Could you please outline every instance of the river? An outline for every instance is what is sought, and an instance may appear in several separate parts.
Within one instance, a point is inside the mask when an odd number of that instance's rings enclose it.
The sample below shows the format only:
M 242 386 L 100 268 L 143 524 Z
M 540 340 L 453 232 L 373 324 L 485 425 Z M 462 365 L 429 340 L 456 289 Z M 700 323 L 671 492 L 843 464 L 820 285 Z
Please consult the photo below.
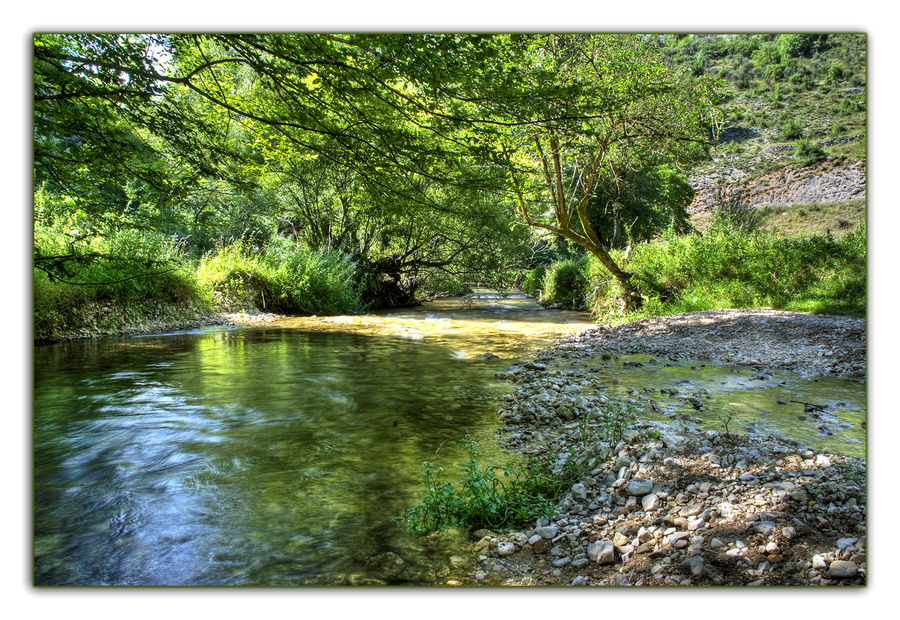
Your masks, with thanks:
M 392 520 L 423 497 L 423 460 L 455 472 L 465 456 L 464 441 L 467 436 L 490 449 L 498 423 L 496 398 L 508 387 L 493 377 L 497 369 L 564 334 L 585 328 L 590 322 L 584 313 L 546 311 L 525 296 L 501 297 L 484 293 L 473 298 L 440 300 L 416 308 L 354 317 L 300 318 L 253 328 L 216 327 L 169 334 L 36 346 L 34 362 L 34 579 L 36 584 L 257 585 L 427 583 L 440 578 L 457 541 L 447 540 L 430 549 Z M 488 361 L 479 357 L 487 352 L 500 358 Z
M 500 296 L 482 292 L 471 297 L 443 299 L 414 308 L 350 317 L 303 317 L 255 327 L 216 327 L 166 334 L 44 345 L 34 349 L 34 582 L 38 585 L 246 585 L 257 586 L 423 584 L 445 583 L 452 575 L 449 557 L 461 553 L 463 540 L 449 536 L 423 538 L 406 533 L 396 518 L 423 496 L 423 460 L 455 473 L 466 456 L 465 441 L 472 438 L 485 450 L 485 457 L 504 457 L 497 446 L 498 398 L 512 388 L 494 374 L 561 337 L 591 324 L 585 313 L 546 310 L 522 295 Z M 585 369 L 623 397 L 659 392 L 661 387 L 689 380 L 738 413 L 733 426 L 757 424 L 763 432 L 780 431 L 779 423 L 796 435 L 809 427 L 771 406 L 778 398 L 838 402 L 836 428 L 857 427 L 865 417 L 865 388 L 857 382 L 796 377 L 783 373 L 761 384 L 735 370 L 712 365 L 689 369 L 666 364 L 624 368 L 619 359 Z M 864 447 L 852 432 L 820 437 L 850 452 Z

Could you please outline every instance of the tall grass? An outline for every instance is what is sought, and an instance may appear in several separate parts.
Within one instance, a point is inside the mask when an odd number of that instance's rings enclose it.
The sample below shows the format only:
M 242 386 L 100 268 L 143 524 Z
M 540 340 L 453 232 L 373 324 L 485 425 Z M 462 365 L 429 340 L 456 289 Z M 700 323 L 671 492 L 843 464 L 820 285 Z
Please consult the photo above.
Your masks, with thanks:
M 864 316 L 866 311 L 866 228 L 862 227 L 840 239 L 828 234 L 803 238 L 785 238 L 761 232 L 747 233 L 723 230 L 702 236 L 694 235 L 667 239 L 664 243 L 644 244 L 635 248 L 628 267 L 647 301 L 642 309 L 629 318 L 725 308 L 769 308 L 820 313 Z M 593 311 L 609 315 L 616 292 L 614 284 L 609 284 L 594 303 Z
M 102 321 L 106 328 L 124 320 L 125 312 L 133 319 L 155 315 L 161 305 L 194 306 L 200 309 L 210 309 L 209 299 L 199 288 L 189 265 L 184 262 L 180 246 L 171 239 L 152 231 L 122 230 L 95 231 L 91 235 L 72 228 L 72 222 L 55 222 L 37 219 L 34 228 L 35 266 L 33 272 L 33 332 L 39 339 L 68 328 L 80 327 L 89 322 Z M 94 310 L 106 307 L 111 310 L 99 313 Z
M 209 291 L 218 305 L 227 310 L 240 310 L 254 307 L 272 312 L 304 315 L 353 313 L 362 311 L 363 307 L 360 296 L 356 266 L 340 252 L 316 252 L 284 239 L 278 239 L 262 249 L 256 249 L 247 241 L 239 240 L 229 245 L 219 247 L 202 258 L 197 269 L 197 276 L 200 286 Z
M 729 308 L 769 308 L 819 313 L 866 316 L 866 227 L 862 226 L 840 238 L 829 233 L 801 238 L 787 238 L 761 231 L 746 232 L 732 226 L 711 226 L 705 235 L 669 236 L 663 241 L 635 246 L 626 266 L 645 301 L 643 308 L 623 316 L 619 312 L 618 298 L 622 293 L 619 283 L 592 256 L 577 262 L 579 277 L 572 277 L 573 265 L 570 260 L 545 267 L 542 281 L 546 288 L 553 283 L 569 282 L 564 299 L 584 300 L 588 309 L 608 322 L 614 322 L 703 310 Z M 542 303 L 560 303 L 573 308 L 584 307 L 577 303 L 567 305 L 554 291 L 554 296 L 542 296 Z M 612 256 L 621 266 L 622 254 L 613 250 Z

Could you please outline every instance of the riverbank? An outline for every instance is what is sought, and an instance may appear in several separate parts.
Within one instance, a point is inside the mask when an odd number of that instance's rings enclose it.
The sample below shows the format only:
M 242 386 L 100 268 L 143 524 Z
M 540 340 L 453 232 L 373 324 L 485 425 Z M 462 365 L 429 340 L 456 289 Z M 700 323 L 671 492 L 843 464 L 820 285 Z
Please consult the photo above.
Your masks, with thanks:
M 671 423 L 638 419 L 629 424 L 612 443 L 585 429 L 571 411 L 578 407 L 609 409 L 606 397 L 590 389 L 590 380 L 577 367 L 593 358 L 610 359 L 625 353 L 645 353 L 672 359 L 692 359 L 750 366 L 762 373 L 774 367 L 818 375 L 864 376 L 865 370 L 865 322 L 859 319 L 762 310 L 719 310 L 643 320 L 615 327 L 596 326 L 540 352 L 535 359 L 497 374 L 516 386 L 498 412 L 506 425 L 499 431 L 502 446 L 527 457 L 553 450 L 558 454 L 573 448 L 589 472 L 560 502 L 553 520 L 541 520 L 526 529 L 500 533 L 480 531 L 472 549 L 474 565 L 458 582 L 468 585 L 721 585 L 862 585 L 866 583 L 866 459 L 818 452 L 787 438 L 728 434 L 721 430 L 704 429 L 687 415 Z M 703 399 L 703 394 L 684 394 L 686 399 Z

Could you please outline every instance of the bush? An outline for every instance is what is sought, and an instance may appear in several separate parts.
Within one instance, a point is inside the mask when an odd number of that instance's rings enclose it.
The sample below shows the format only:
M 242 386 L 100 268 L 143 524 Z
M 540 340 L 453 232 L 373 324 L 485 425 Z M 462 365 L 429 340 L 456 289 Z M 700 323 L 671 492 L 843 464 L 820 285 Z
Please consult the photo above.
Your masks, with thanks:
M 784 141 L 792 141 L 801 138 L 803 134 L 802 128 L 798 122 L 793 119 L 789 119 L 784 122 L 778 135 L 778 139 Z
M 493 461 L 482 467 L 478 460 L 479 450 L 474 442 L 468 442 L 469 459 L 462 469 L 465 478 L 456 486 L 451 481 L 439 480 L 431 463 L 424 463 L 427 494 L 419 505 L 407 511 L 403 518 L 409 531 L 425 533 L 453 526 L 459 526 L 472 530 L 482 528 L 497 530 L 525 524 L 543 516 L 552 517 L 556 503 L 584 472 L 571 453 L 567 459 L 560 459 L 551 452 L 541 458 L 513 465 L 501 465 Z
M 589 262 L 587 258 L 582 258 L 577 260 L 567 260 L 555 262 L 548 266 L 542 280 L 542 290 L 541 303 L 548 305 L 556 305 L 573 309 L 584 309 L 591 292 L 588 276 Z
M 708 230 L 709 233 L 714 235 L 733 232 L 750 233 L 757 231 L 762 223 L 762 215 L 758 209 L 748 205 L 745 196 L 739 191 L 727 193 L 719 189 L 714 198 L 714 205 Z
M 702 236 L 692 235 L 668 239 L 663 243 L 636 246 L 629 264 L 634 280 L 648 300 L 640 311 L 616 320 L 632 320 L 649 316 L 723 308 L 755 307 L 864 316 L 866 305 L 866 232 L 863 226 L 839 240 L 829 234 L 805 238 L 783 238 L 758 232 L 748 233 L 723 229 Z M 602 311 L 604 300 L 600 299 L 594 309 Z
M 536 297 L 542 292 L 540 289 L 545 274 L 547 269 L 546 265 L 539 265 L 526 272 L 520 285 L 520 288 L 529 295 Z
M 200 284 L 211 293 L 214 300 L 226 310 L 245 310 L 256 308 L 279 313 L 304 315 L 354 313 L 362 310 L 356 267 L 348 258 L 337 252 L 312 252 L 299 244 L 282 239 L 273 242 L 267 249 L 256 249 L 244 240 L 220 247 L 202 257 L 197 273 Z
M 817 144 L 806 138 L 801 138 L 795 142 L 795 156 L 803 161 L 804 164 L 809 165 L 816 163 L 825 159 L 826 155 L 823 149 Z

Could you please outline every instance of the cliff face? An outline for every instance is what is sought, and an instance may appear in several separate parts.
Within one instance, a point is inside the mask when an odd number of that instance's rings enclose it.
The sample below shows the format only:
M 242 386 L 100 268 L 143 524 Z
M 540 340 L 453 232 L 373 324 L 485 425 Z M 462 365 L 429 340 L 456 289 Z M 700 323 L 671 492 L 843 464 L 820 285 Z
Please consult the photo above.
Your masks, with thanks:
M 715 205 L 715 195 L 718 190 L 723 190 L 727 193 L 738 190 L 743 191 L 749 206 L 820 204 L 866 200 L 866 169 L 862 162 L 857 161 L 848 164 L 834 165 L 827 161 L 814 166 L 788 165 L 753 179 L 741 170 L 734 169 L 725 173 L 714 173 L 692 176 L 690 181 L 697 194 L 688 210 L 693 214 L 700 214 L 710 211 Z

